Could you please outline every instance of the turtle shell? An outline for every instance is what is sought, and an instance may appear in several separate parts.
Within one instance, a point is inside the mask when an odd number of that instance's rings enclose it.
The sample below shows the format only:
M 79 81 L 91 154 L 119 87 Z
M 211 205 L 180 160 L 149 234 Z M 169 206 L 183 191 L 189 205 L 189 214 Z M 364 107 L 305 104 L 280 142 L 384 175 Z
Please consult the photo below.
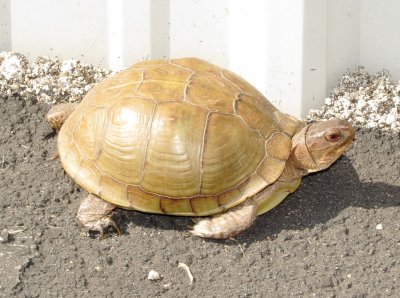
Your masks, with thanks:
M 121 207 L 146 212 L 190 216 L 202 216 L 220 213 L 242 202 L 276 181 L 281 174 L 291 150 L 291 140 L 302 122 L 277 110 L 260 92 L 236 74 L 199 59 L 186 58 L 171 60 L 157 60 L 141 62 L 102 81 L 89 92 L 60 129 L 58 145 L 61 162 L 67 173 L 87 191 Z

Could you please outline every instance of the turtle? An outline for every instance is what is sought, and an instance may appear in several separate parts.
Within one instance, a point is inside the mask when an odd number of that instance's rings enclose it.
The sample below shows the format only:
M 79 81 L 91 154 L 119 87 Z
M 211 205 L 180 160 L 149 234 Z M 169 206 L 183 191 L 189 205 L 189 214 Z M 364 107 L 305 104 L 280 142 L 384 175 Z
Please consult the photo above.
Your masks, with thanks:
M 78 208 L 77 217 L 80 223 L 89 230 L 100 232 L 100 238 L 104 238 L 103 229 L 109 226 L 114 227 L 120 235 L 120 230 L 112 218 L 112 210 L 118 207 L 148 213 L 181 216 L 189 216 L 199 219 L 189 231 L 194 235 L 205 238 L 224 239 L 233 237 L 246 230 L 254 223 L 256 217 L 272 209 L 298 188 L 302 177 L 310 173 L 326 169 L 348 149 L 356 135 L 350 122 L 336 118 L 321 122 L 309 123 L 280 111 L 253 86 L 234 72 L 197 58 L 178 58 L 142 61 L 103 80 L 88 92 L 80 103 L 66 103 L 54 106 L 48 113 L 46 119 L 54 129 L 58 130 L 58 155 L 64 169 L 72 179 L 89 193 Z

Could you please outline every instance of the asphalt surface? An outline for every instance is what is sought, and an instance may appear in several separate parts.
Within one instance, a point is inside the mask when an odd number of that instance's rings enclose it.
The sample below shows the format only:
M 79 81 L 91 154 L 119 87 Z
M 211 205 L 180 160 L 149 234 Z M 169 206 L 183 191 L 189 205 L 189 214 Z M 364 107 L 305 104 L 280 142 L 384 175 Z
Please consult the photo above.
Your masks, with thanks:
M 384 134 L 378 131 L 357 129 L 355 144 L 348 153 L 326 171 L 306 177 L 297 192 L 286 199 L 281 205 L 259 218 L 251 229 L 234 239 L 222 241 L 206 240 L 190 236 L 186 230 L 192 219 L 147 214 L 122 210 L 114 211 L 114 218 L 122 228 L 124 235 L 117 237 L 110 229 L 105 240 L 99 241 L 94 234 L 88 237 L 75 221 L 76 211 L 82 198 L 86 195 L 64 172 L 59 162 L 50 160 L 56 149 L 56 135 L 43 120 L 49 107 L 32 100 L 25 101 L 18 97 L 0 97 L 0 227 L 0 295 L 6 297 L 272 297 L 398 297 L 400 290 L 400 135 Z M 150 270 L 158 271 L 160 280 L 148 280 Z M 190 284 L 189 273 L 178 263 L 184 263 L 195 279 Z

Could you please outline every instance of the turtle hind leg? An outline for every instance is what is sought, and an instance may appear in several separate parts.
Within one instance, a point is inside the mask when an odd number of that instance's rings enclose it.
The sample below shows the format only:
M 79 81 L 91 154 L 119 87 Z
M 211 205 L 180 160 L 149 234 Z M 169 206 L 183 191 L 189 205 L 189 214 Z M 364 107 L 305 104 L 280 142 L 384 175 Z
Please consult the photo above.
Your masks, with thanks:
M 235 236 L 244 231 L 248 229 L 253 223 L 257 215 L 257 204 L 252 201 L 248 201 L 243 204 L 233 209 L 221 214 L 205 219 L 201 220 L 192 227 L 194 228 L 190 231 L 193 235 L 205 238 L 222 239 L 226 239 Z
M 110 226 L 116 230 L 119 236 L 121 232 L 118 226 L 111 217 L 111 213 L 117 206 L 113 204 L 103 200 L 93 194 L 89 194 L 82 202 L 78 210 L 77 214 L 77 218 L 81 224 L 85 227 L 90 231 L 98 231 L 100 234 L 100 239 L 104 239 L 104 229 Z
M 77 103 L 62 103 L 56 105 L 50 109 L 46 116 L 46 120 L 50 125 L 53 129 L 59 130 L 65 121 L 71 113 L 75 110 L 78 105 Z

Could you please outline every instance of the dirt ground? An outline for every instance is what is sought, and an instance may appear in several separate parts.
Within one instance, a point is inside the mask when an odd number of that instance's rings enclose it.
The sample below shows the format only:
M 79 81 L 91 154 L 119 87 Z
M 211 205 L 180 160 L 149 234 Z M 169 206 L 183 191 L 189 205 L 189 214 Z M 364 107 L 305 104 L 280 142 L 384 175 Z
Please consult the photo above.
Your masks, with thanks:
M 80 200 L 86 195 L 63 171 L 59 162 L 49 160 L 55 151 L 56 135 L 42 119 L 49 107 L 34 100 L 25 101 L 15 96 L 6 98 L 0 97 L 0 256 L 0 295 L 7 297 L 281 297 L 399 297 L 400 286 L 400 134 L 388 135 L 376 131 L 358 130 L 353 148 L 327 171 L 308 176 L 297 192 L 272 211 L 258 218 L 254 226 L 234 240 L 220 241 L 205 240 L 187 235 L 186 227 L 192 223 L 190 218 L 160 216 L 121 210 L 114 212 L 114 218 L 122 228 L 123 235 L 118 237 L 109 232 L 105 241 L 85 236 L 75 221 L 75 216 Z M 191 285 L 186 270 L 177 267 L 179 262 L 186 264 L 195 278 Z M 155 270 L 161 275 L 161 279 L 153 281 L 147 279 L 150 270 Z

